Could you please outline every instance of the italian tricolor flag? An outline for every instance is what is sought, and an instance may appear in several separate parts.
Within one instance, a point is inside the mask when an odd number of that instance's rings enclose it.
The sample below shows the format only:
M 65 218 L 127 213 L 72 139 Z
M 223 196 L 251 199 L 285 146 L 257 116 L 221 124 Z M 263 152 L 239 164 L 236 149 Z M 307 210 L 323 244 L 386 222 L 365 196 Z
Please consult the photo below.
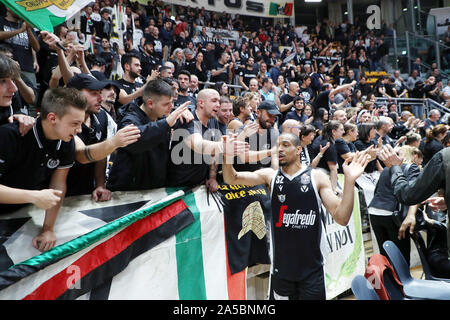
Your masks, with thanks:
M 55 247 L 49 251 L 15 264 L 8 269 L 0 273 L 0 299 L 16 300 L 91 299 L 130 299 L 211 300 L 246 299 L 246 277 L 245 270 L 231 275 L 228 265 L 223 214 L 216 203 L 207 201 L 207 193 L 203 186 L 187 192 L 165 189 L 159 189 L 145 193 L 136 193 L 135 200 L 152 199 L 142 206 L 139 201 L 140 208 L 119 218 L 113 220 L 89 232 Z M 82 219 L 86 214 L 90 217 L 104 217 L 125 207 L 117 200 L 115 209 L 98 207 L 94 209 L 83 208 L 78 218 L 76 212 L 72 212 L 67 208 L 57 220 L 62 224 L 66 219 Z M 77 203 L 74 198 L 70 200 L 69 207 Z M 79 204 L 83 205 L 85 198 L 80 198 Z M 23 242 L 24 247 L 32 244 Z M 81 226 L 85 222 L 79 220 Z

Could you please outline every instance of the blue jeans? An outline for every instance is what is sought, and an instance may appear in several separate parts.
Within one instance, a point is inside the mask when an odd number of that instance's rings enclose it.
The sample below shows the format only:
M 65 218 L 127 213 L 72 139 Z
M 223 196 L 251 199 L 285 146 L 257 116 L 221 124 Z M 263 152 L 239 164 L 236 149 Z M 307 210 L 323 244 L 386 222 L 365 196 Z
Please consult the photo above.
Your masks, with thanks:
M 424 110 L 423 105 L 419 104 L 416 104 L 411 106 L 412 112 L 416 118 L 423 120 Z

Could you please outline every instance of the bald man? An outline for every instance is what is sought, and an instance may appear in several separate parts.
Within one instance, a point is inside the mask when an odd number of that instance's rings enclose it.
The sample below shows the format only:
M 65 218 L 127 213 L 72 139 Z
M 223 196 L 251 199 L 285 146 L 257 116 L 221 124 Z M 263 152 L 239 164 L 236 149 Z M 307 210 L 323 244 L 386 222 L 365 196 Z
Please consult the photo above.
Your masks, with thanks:
M 216 90 L 208 88 L 200 91 L 197 97 L 197 105 L 195 111 L 193 112 L 194 120 L 188 123 L 177 123 L 174 127 L 171 143 L 171 150 L 169 167 L 168 172 L 168 185 L 174 187 L 192 187 L 204 183 L 212 193 L 218 190 L 218 186 L 216 178 L 217 170 L 217 164 L 216 157 L 222 152 L 223 148 L 222 136 L 217 118 L 220 106 L 220 95 Z M 238 146 L 245 146 L 246 142 L 237 142 Z
M 300 134 L 301 129 L 301 125 L 299 121 L 292 119 L 289 119 L 285 120 L 282 126 L 282 133 L 291 133 L 297 136 L 301 135 Z
M 344 126 L 347 121 L 346 111 L 345 113 L 345 111 L 340 109 L 341 110 L 338 110 L 334 111 L 332 118 L 332 120 L 336 120 L 340 122 L 341 122 Z

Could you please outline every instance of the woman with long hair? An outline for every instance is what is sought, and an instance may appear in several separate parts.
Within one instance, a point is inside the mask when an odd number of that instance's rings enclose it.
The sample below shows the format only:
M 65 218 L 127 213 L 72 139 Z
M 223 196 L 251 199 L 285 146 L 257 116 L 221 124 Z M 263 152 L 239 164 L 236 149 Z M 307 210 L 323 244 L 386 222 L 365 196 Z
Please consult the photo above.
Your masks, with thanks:
M 337 153 L 335 145 L 335 141 L 343 136 L 344 132 L 343 126 L 341 122 L 336 120 L 332 120 L 325 124 L 322 131 L 322 135 L 316 138 L 313 143 L 311 148 L 314 157 L 320 154 L 320 146 L 325 147 L 329 142 L 329 147 L 323 154 L 316 168 L 320 168 L 326 171 L 330 177 L 332 187 L 333 191 L 337 192 Z
M 320 131 L 322 131 L 323 130 L 323 126 L 328 122 L 329 118 L 329 113 L 327 109 L 323 108 L 319 108 L 316 113 L 315 118 L 312 124 L 314 126 Z
M 301 163 L 306 166 L 310 166 L 312 168 L 316 168 L 323 155 L 330 145 L 328 142 L 325 146 L 320 146 L 320 151 L 315 157 L 311 159 L 310 155 L 312 154 L 311 147 L 313 142 L 316 135 L 316 129 L 313 125 L 306 124 L 301 127 L 299 135 L 301 145 L 302 149 L 300 156 Z
M 175 68 L 174 72 L 174 76 L 176 77 L 180 71 L 185 69 L 186 65 L 186 61 L 183 49 L 181 48 L 177 48 L 173 51 L 172 55 L 169 60 L 173 63 Z
M 223 81 L 219 81 L 215 83 L 214 88 L 217 92 L 218 91 L 220 96 L 224 96 L 229 97 L 229 89 L 228 85 L 224 82 Z
M 283 75 L 279 75 L 277 79 L 277 82 L 275 87 L 274 88 L 276 92 L 274 93 L 279 96 L 280 96 L 283 94 L 287 94 L 288 92 L 288 90 L 285 78 Z
M 358 139 L 354 142 L 355 148 L 356 146 L 357 151 L 364 151 L 372 146 L 374 150 L 377 146 L 373 141 L 376 135 L 376 123 L 372 122 L 365 122 L 367 123 L 362 123 L 358 125 Z M 380 171 L 383 169 L 377 159 L 376 161 L 368 162 L 370 163 L 366 166 L 365 173 L 371 173 L 376 171 Z
M 306 103 L 304 108 L 303 111 L 302 116 L 307 119 L 303 122 L 306 124 L 312 124 L 315 118 L 314 109 L 311 105 L 311 104 Z
M 196 56 L 195 59 L 195 63 L 193 63 L 189 64 L 189 66 L 188 71 L 197 76 L 198 80 L 201 82 L 205 82 L 207 79 L 207 69 L 206 64 L 204 61 L 204 57 L 203 52 L 199 51 Z
M 399 249 L 409 265 L 410 259 L 410 243 L 409 232 L 405 232 L 403 236 L 399 237 L 400 225 L 397 225 L 392 215 L 399 208 L 399 203 L 394 194 L 394 190 L 391 183 L 391 171 L 389 167 L 385 167 L 382 171 L 376 184 L 373 197 L 368 206 L 369 220 L 378 246 L 382 255 L 387 255 L 383 247 L 383 243 L 388 240 L 393 241 Z M 405 160 L 401 166 L 404 174 L 408 180 L 416 178 L 420 172 L 420 151 L 416 148 L 416 162 L 407 163 Z M 417 209 L 417 205 L 406 207 L 407 215 L 414 215 Z
M 426 165 L 431 158 L 445 146 L 441 143 L 447 134 L 447 129 L 444 124 L 440 124 L 436 126 L 431 130 L 426 131 L 426 137 L 423 144 L 420 148 L 423 154 L 424 158 L 424 165 Z
M 258 92 L 248 92 L 243 95 L 246 102 L 250 105 L 252 113 L 250 117 L 252 120 L 256 120 L 256 112 L 257 108 L 261 101 L 261 98 Z
M 344 133 L 342 138 L 336 140 L 335 144 L 338 156 L 338 173 L 343 173 L 342 166 L 346 159 L 353 157 L 357 150 L 354 144 L 358 137 L 358 129 L 356 125 L 347 122 L 344 126 Z

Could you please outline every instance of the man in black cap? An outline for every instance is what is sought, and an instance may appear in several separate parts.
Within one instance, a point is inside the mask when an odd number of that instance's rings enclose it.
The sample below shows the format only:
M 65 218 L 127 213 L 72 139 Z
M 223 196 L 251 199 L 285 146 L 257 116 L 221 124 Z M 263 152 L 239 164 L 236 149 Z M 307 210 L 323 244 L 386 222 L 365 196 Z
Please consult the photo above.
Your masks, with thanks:
M 106 80 L 106 85 L 101 91 L 102 100 L 101 105 L 104 110 L 110 115 L 115 122 L 117 121 L 117 116 L 115 110 L 114 105 L 118 96 L 120 92 L 120 88 L 118 86 L 114 81 L 110 80 Z
M 151 71 L 156 69 L 157 66 L 162 64 L 162 62 L 160 58 L 155 54 L 154 47 L 154 42 L 151 40 L 147 39 L 145 42 L 143 47 L 140 53 L 141 53 L 141 68 L 142 66 L 141 75 L 145 78 L 152 73 L 151 72 Z
M 103 58 L 96 56 L 93 61 L 91 66 L 90 71 L 93 76 L 100 81 L 104 81 L 107 80 L 105 73 L 106 69 L 106 62 Z
M 105 88 L 108 83 L 99 81 L 93 76 L 88 74 L 80 73 L 73 76 L 67 83 L 67 87 L 78 89 L 86 99 L 87 103 L 87 108 L 82 126 L 82 130 L 78 135 L 85 145 L 89 145 L 103 141 L 107 138 L 107 127 L 108 123 L 107 114 L 101 105 L 102 101 L 101 90 Z M 105 188 L 106 158 L 93 163 L 86 164 L 76 163 L 70 171 L 67 180 L 67 196 L 87 194 L 92 194 L 94 201 L 105 201 L 109 200 L 111 196 L 111 192 Z
M 249 152 L 241 155 L 235 159 L 235 169 L 238 171 L 254 171 L 266 167 L 278 168 L 278 159 L 276 151 L 277 141 L 280 132 L 274 127 L 277 117 L 281 115 L 281 114 L 275 102 L 271 100 L 265 100 L 260 103 L 256 112 L 257 117 L 256 122 L 259 126 L 257 132 L 244 139 L 249 145 Z

